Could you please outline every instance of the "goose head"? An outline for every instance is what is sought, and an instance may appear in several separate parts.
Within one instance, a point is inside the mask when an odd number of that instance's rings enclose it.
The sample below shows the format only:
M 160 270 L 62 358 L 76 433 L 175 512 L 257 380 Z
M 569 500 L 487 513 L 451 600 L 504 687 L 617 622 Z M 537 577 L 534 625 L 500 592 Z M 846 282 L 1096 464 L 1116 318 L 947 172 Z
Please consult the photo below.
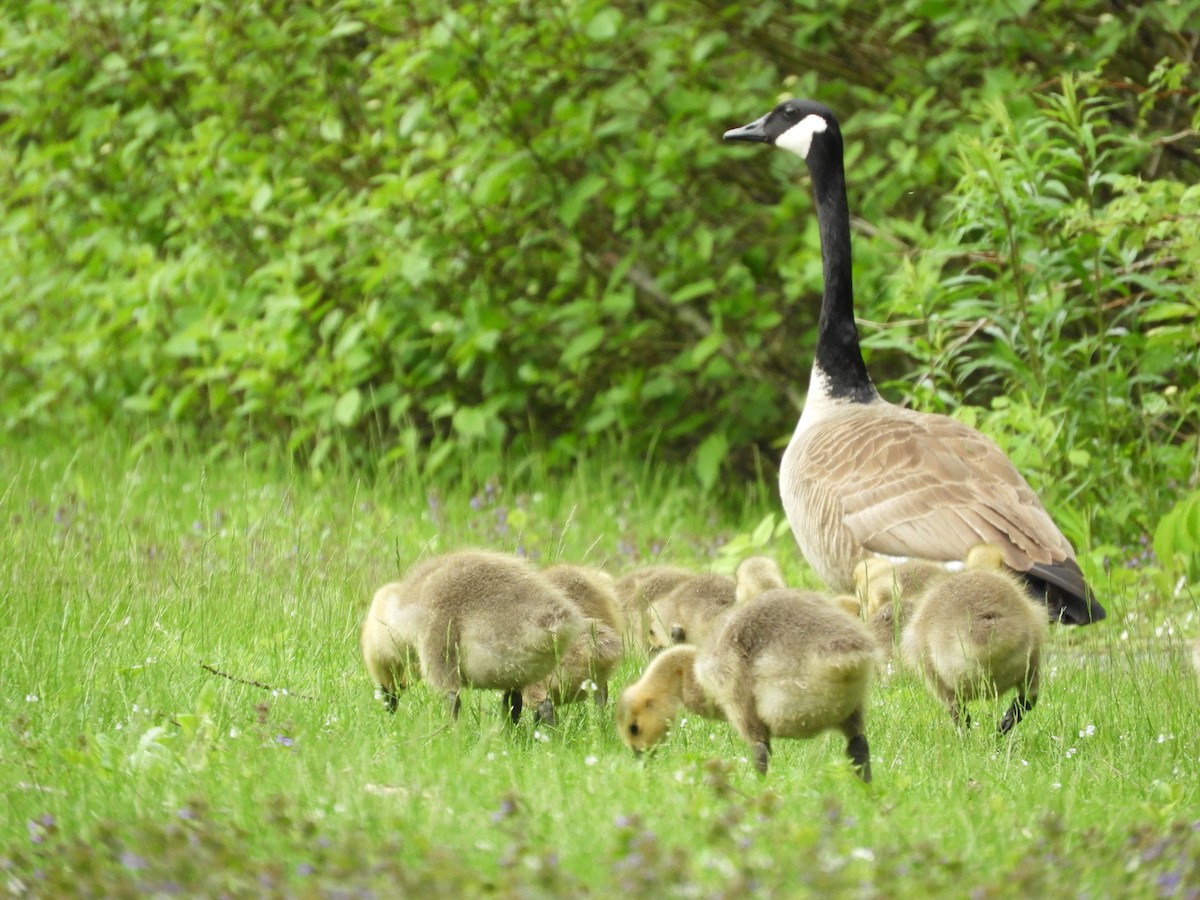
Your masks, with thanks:
M 815 157 L 832 152 L 841 153 L 841 136 L 837 121 L 830 109 L 817 101 L 793 98 L 781 102 L 765 115 L 746 125 L 724 132 L 723 139 L 728 142 L 766 143 L 789 151 L 812 163 Z

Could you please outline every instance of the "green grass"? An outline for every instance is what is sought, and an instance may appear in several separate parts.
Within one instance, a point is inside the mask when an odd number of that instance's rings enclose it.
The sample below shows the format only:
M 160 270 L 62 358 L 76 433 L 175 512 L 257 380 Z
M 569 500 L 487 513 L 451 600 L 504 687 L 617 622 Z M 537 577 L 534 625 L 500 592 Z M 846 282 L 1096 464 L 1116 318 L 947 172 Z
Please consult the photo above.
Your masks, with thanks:
M 391 718 L 374 698 L 357 653 L 357 628 L 374 587 L 397 576 L 419 553 L 475 544 L 621 569 L 654 559 L 706 567 L 723 543 L 750 532 L 774 507 L 773 489 L 755 485 L 742 508 L 713 503 L 685 481 L 590 461 L 560 483 L 528 467 L 486 483 L 424 485 L 411 471 L 361 480 L 209 461 L 196 451 L 132 453 L 123 441 L 111 437 L 74 448 L 47 440 L 0 447 L 0 597 L 3 603 L 0 874 L 10 893 L 95 894 L 526 896 L 733 896 L 755 891 L 778 896 L 1196 896 L 1200 878 L 1200 733 L 1195 679 L 1181 642 L 1196 633 L 1195 609 L 1139 600 L 1136 580 L 1105 596 L 1112 618 L 1100 627 L 1054 633 L 1040 704 L 1006 741 L 991 733 L 1002 704 L 974 704 L 978 727 L 960 736 L 918 682 L 903 674 L 879 682 L 868 713 L 875 782 L 864 787 L 851 774 L 838 736 L 777 744 L 769 778 L 759 780 L 727 725 L 687 718 L 653 758 L 636 762 L 618 741 L 608 711 L 581 705 L 562 710 L 557 730 L 505 727 L 496 694 L 469 692 L 459 724 L 450 726 L 444 701 L 418 685 Z M 796 582 L 813 583 L 786 534 L 767 547 Z M 617 685 L 635 676 L 642 662 L 631 658 L 621 668 Z

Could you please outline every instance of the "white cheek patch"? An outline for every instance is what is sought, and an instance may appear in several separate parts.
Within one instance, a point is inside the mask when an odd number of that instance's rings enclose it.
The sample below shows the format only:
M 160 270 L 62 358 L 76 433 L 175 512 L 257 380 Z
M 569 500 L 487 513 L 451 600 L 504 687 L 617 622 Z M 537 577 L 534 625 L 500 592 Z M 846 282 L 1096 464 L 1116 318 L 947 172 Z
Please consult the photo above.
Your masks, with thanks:
M 778 137 L 775 142 L 776 146 L 794 153 L 802 158 L 806 158 L 810 148 L 813 136 L 818 133 L 823 132 L 828 128 L 828 121 L 818 114 L 810 114 Z

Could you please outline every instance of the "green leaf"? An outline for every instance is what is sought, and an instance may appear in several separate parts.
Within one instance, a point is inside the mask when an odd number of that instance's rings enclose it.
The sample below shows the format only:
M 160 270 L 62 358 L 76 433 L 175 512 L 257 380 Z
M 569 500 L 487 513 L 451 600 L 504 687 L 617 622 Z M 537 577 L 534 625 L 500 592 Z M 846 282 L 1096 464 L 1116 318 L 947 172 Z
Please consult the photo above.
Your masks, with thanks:
M 261 214 L 270 203 L 273 195 L 273 191 L 272 186 L 268 183 L 264 183 L 257 188 L 250 201 L 250 208 L 256 214 Z
M 597 41 L 609 41 L 617 35 L 621 25 L 622 17 L 620 10 L 614 7 L 605 7 L 595 14 L 585 28 L 585 34 L 589 39 Z
M 573 227 L 578 221 L 590 199 L 606 186 L 608 180 L 600 175 L 592 173 L 579 180 L 565 196 L 558 210 L 559 218 L 568 227 Z
M 671 293 L 671 301 L 676 304 L 681 304 L 700 296 L 712 293 L 716 288 L 716 282 L 711 278 L 705 278 L 687 285 Z
M 486 434 L 490 418 L 484 410 L 479 407 L 458 407 L 452 417 L 452 426 L 463 437 L 472 439 L 483 438 Z
M 322 138 L 327 141 L 332 143 L 341 141 L 344 134 L 344 127 L 342 121 L 338 118 L 334 116 L 328 116 L 321 121 L 319 132 Z
M 572 338 L 564 349 L 561 358 L 564 365 L 572 365 L 589 354 L 603 342 L 606 333 L 604 328 L 596 326 L 586 330 Z
M 760 522 L 753 531 L 751 537 L 751 542 L 754 547 L 765 547 L 770 541 L 775 531 L 776 523 L 774 514 L 768 513 Z
M 702 486 L 707 490 L 712 489 L 716 483 L 722 464 L 727 456 L 728 448 L 728 441 L 724 433 L 714 432 L 704 439 L 696 450 L 695 459 L 695 471 Z
M 357 421 L 362 404 L 362 394 L 358 388 L 351 388 L 343 393 L 334 404 L 332 415 L 335 422 L 345 427 L 349 427 Z

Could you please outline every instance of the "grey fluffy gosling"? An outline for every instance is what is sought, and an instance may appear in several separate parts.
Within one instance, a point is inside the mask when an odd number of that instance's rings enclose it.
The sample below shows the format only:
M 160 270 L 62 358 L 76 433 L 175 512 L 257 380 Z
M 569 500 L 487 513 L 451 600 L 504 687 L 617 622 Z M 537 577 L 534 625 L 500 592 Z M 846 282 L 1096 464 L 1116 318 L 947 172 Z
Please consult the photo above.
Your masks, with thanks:
M 697 573 L 680 567 L 655 564 L 636 568 L 617 579 L 615 586 L 625 621 L 626 650 L 649 650 L 649 623 L 645 613 L 649 606 L 683 583 L 695 577 Z
M 763 556 L 753 556 L 745 559 L 739 564 L 735 572 L 736 590 L 736 603 L 742 603 L 754 598 L 768 590 L 787 588 L 786 582 L 778 565 L 773 559 Z
M 735 604 L 736 582 L 728 576 L 712 573 L 704 573 L 692 577 L 649 606 L 646 612 L 649 645 L 652 653 L 674 644 L 687 643 L 697 645 L 703 641 L 720 617 Z
M 1002 735 L 1012 729 L 1038 701 L 1041 651 L 1047 634 L 1046 610 L 1029 597 L 1022 582 L 1002 568 L 1000 549 L 986 545 L 971 550 L 964 570 L 939 579 L 920 597 L 900 640 L 904 662 L 923 674 L 928 688 L 945 705 L 956 725 L 970 722 L 961 705 L 984 696 L 999 696 L 1014 688 L 1017 693 L 997 728 Z
M 864 625 L 840 611 L 818 594 L 776 588 L 733 608 L 707 643 L 695 650 L 688 647 L 671 648 L 653 661 L 641 678 L 623 692 L 618 703 L 617 728 L 624 743 L 638 753 L 659 742 L 682 707 L 707 717 L 727 719 L 752 749 L 757 770 L 767 773 L 771 738 L 808 738 L 829 729 L 839 729 L 847 738 L 847 753 L 862 780 L 870 781 L 869 749 L 865 733 L 865 704 L 868 687 L 879 653 Z
M 462 686 L 503 691 L 505 707 L 515 723 L 522 708 L 522 688 L 547 676 L 585 626 L 584 617 L 575 604 L 529 562 L 510 555 L 481 550 L 465 550 L 446 554 L 415 565 L 402 581 L 384 586 L 376 593 L 362 631 L 361 642 L 367 670 L 384 695 L 392 712 L 396 707 L 396 691 L 411 680 L 414 651 L 422 676 L 433 688 L 447 693 L 453 715 L 457 717 Z
M 860 561 L 853 570 L 853 579 L 856 593 L 862 604 L 865 615 L 868 619 L 884 606 L 889 605 L 897 598 L 914 597 L 925 590 L 934 581 L 948 574 L 949 570 L 944 565 L 927 560 L 911 559 L 896 563 L 881 557 L 869 557 Z
M 544 678 L 523 689 L 523 704 L 536 709 L 539 720 L 554 723 L 554 707 L 578 701 L 591 693 L 597 706 L 607 703 L 609 678 L 620 658 L 622 649 L 622 618 L 613 580 L 607 573 L 587 567 L 567 564 L 557 564 L 544 570 L 545 577 L 562 590 L 584 615 L 585 623 L 583 630 L 569 646 L 560 663 Z

